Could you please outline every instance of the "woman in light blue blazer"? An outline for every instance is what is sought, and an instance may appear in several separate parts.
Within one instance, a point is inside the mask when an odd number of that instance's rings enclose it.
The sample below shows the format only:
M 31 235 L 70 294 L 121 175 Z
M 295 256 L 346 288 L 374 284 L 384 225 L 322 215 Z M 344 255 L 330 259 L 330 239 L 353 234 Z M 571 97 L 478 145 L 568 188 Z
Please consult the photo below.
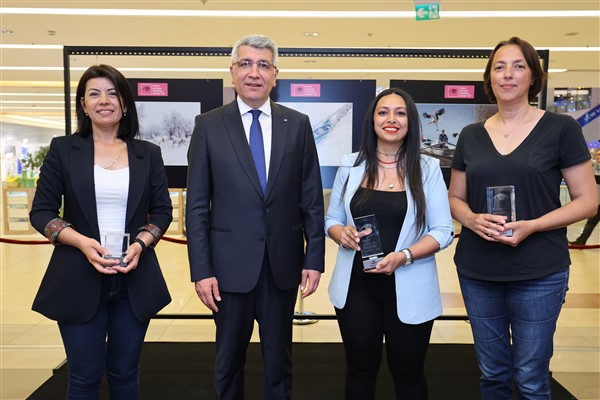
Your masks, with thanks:
M 421 132 L 419 119 L 415 103 L 405 91 L 393 88 L 382 91 L 372 102 L 365 117 L 360 152 L 344 156 L 335 180 L 325 223 L 326 234 L 340 246 L 329 289 L 330 298 L 335 308 L 346 353 L 347 365 L 345 392 L 347 399 L 374 399 L 377 373 L 380 366 L 383 343 L 385 337 L 388 366 L 393 375 L 397 399 L 427 399 L 427 386 L 424 373 L 424 362 L 434 319 L 443 313 L 434 253 L 448 246 L 453 241 L 452 222 L 445 187 L 438 160 L 420 154 Z M 367 234 L 371 238 L 373 229 L 357 231 L 353 218 L 374 215 L 383 250 L 382 259 L 365 269 L 361 249 L 361 241 Z

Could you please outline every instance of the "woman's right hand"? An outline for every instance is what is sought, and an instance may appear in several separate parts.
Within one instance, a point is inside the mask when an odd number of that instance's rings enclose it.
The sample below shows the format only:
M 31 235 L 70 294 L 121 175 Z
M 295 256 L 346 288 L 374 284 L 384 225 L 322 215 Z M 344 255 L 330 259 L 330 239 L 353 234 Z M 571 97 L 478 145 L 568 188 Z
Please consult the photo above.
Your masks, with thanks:
M 87 237 L 83 237 L 79 242 L 78 247 L 81 252 L 85 255 L 89 263 L 99 272 L 103 274 L 115 274 L 119 272 L 111 267 L 119 264 L 119 261 L 114 259 L 107 259 L 102 256 L 110 254 L 97 240 Z
M 501 233 L 505 230 L 504 226 L 507 218 L 504 216 L 489 214 L 480 214 L 472 213 L 467 219 L 465 226 L 474 232 L 482 238 L 489 241 L 496 241 L 497 237 L 501 236 Z
M 341 229 L 340 231 L 338 244 L 344 248 L 353 250 L 360 251 L 360 239 L 366 236 L 371 233 L 371 229 L 368 229 L 358 232 L 355 227 L 350 225 L 346 226 L 338 225 Z

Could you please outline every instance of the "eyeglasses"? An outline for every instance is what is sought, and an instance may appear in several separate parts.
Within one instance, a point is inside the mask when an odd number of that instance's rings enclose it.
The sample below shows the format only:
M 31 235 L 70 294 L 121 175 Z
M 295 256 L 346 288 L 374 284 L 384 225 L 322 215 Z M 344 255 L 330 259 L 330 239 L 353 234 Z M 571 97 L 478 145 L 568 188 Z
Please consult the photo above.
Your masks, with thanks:
M 259 70 L 262 71 L 267 71 L 271 70 L 271 68 L 275 66 L 269 62 L 264 60 L 254 61 L 246 59 L 244 59 L 234 63 L 236 65 L 240 68 L 246 70 L 251 69 L 254 64 L 256 64 Z

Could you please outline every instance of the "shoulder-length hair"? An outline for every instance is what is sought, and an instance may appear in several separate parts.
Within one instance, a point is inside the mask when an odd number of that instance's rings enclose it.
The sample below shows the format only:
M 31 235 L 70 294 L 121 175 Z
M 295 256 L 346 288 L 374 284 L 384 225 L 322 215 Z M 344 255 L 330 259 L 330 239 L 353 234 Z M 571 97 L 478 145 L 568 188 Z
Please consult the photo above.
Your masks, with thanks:
M 390 88 L 382 91 L 373 99 L 368 108 L 364 119 L 360 149 L 354 167 L 365 162 L 365 187 L 372 190 L 377 183 L 378 175 L 377 142 L 377 137 L 374 127 L 374 113 L 379 102 L 383 97 L 394 94 L 403 98 L 406 105 L 408 120 L 408 127 L 406 136 L 397 153 L 398 160 L 397 167 L 397 172 L 400 179 L 408 181 L 408 186 L 411 191 L 416 212 L 417 233 L 422 233 L 425 229 L 426 224 L 425 220 L 426 204 L 423 188 L 422 172 L 420 160 L 421 136 L 421 124 L 415 103 L 411 96 L 403 90 L 398 88 Z M 367 198 L 361 198 L 361 202 Z
M 133 93 L 127 79 L 115 67 L 104 64 L 89 67 L 82 75 L 77 86 L 76 97 L 76 101 L 77 129 L 75 133 L 85 137 L 89 136 L 92 132 L 92 124 L 90 119 L 85 113 L 81 101 L 84 97 L 87 83 L 90 79 L 99 78 L 107 78 L 113 83 L 118 95 L 120 106 L 126 110 L 120 121 L 117 137 L 125 141 L 133 139 L 139 132 L 139 125 L 138 116 Z
M 500 48 L 509 45 L 515 45 L 519 47 L 525 59 L 528 66 L 532 72 L 532 83 L 529 89 L 528 96 L 528 100 L 530 101 L 534 100 L 546 83 L 547 79 L 547 73 L 542 68 L 540 62 L 538 53 L 530 43 L 518 37 L 512 37 L 508 40 L 499 42 L 492 51 L 488 60 L 483 76 L 485 92 L 492 103 L 497 103 L 496 97 L 492 90 L 491 79 L 491 72 L 493 60 L 496 53 Z

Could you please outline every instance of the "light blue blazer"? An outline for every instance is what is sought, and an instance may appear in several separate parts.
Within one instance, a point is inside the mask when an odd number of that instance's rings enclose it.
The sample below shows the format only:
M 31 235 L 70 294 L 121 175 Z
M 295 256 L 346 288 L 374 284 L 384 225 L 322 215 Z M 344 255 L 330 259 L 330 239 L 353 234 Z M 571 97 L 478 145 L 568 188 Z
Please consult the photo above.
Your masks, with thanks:
M 394 251 L 399 251 L 417 242 L 425 235 L 429 235 L 437 241 L 443 250 L 453 242 L 452 222 L 446 188 L 440 168 L 439 160 L 426 156 L 421 156 L 421 163 L 423 174 L 423 184 L 426 203 L 426 231 L 416 238 L 416 212 L 408 183 L 405 182 L 408 206 L 406 216 Z M 424 258 L 416 259 L 413 264 L 396 269 L 394 273 L 395 279 L 398 318 L 403 322 L 409 324 L 419 324 L 433 319 L 442 314 L 442 308 L 435 256 L 431 255 Z M 339 224 L 344 225 L 353 224 L 353 217 L 350 211 L 350 202 L 363 179 L 365 168 L 364 163 L 353 168 L 358 153 L 344 155 L 333 185 L 330 202 L 325 221 L 326 234 L 330 227 Z M 336 262 L 328 290 L 330 299 L 336 308 L 343 308 L 346 302 L 355 251 L 339 247 Z M 348 180 L 343 199 L 340 198 L 345 181 Z

